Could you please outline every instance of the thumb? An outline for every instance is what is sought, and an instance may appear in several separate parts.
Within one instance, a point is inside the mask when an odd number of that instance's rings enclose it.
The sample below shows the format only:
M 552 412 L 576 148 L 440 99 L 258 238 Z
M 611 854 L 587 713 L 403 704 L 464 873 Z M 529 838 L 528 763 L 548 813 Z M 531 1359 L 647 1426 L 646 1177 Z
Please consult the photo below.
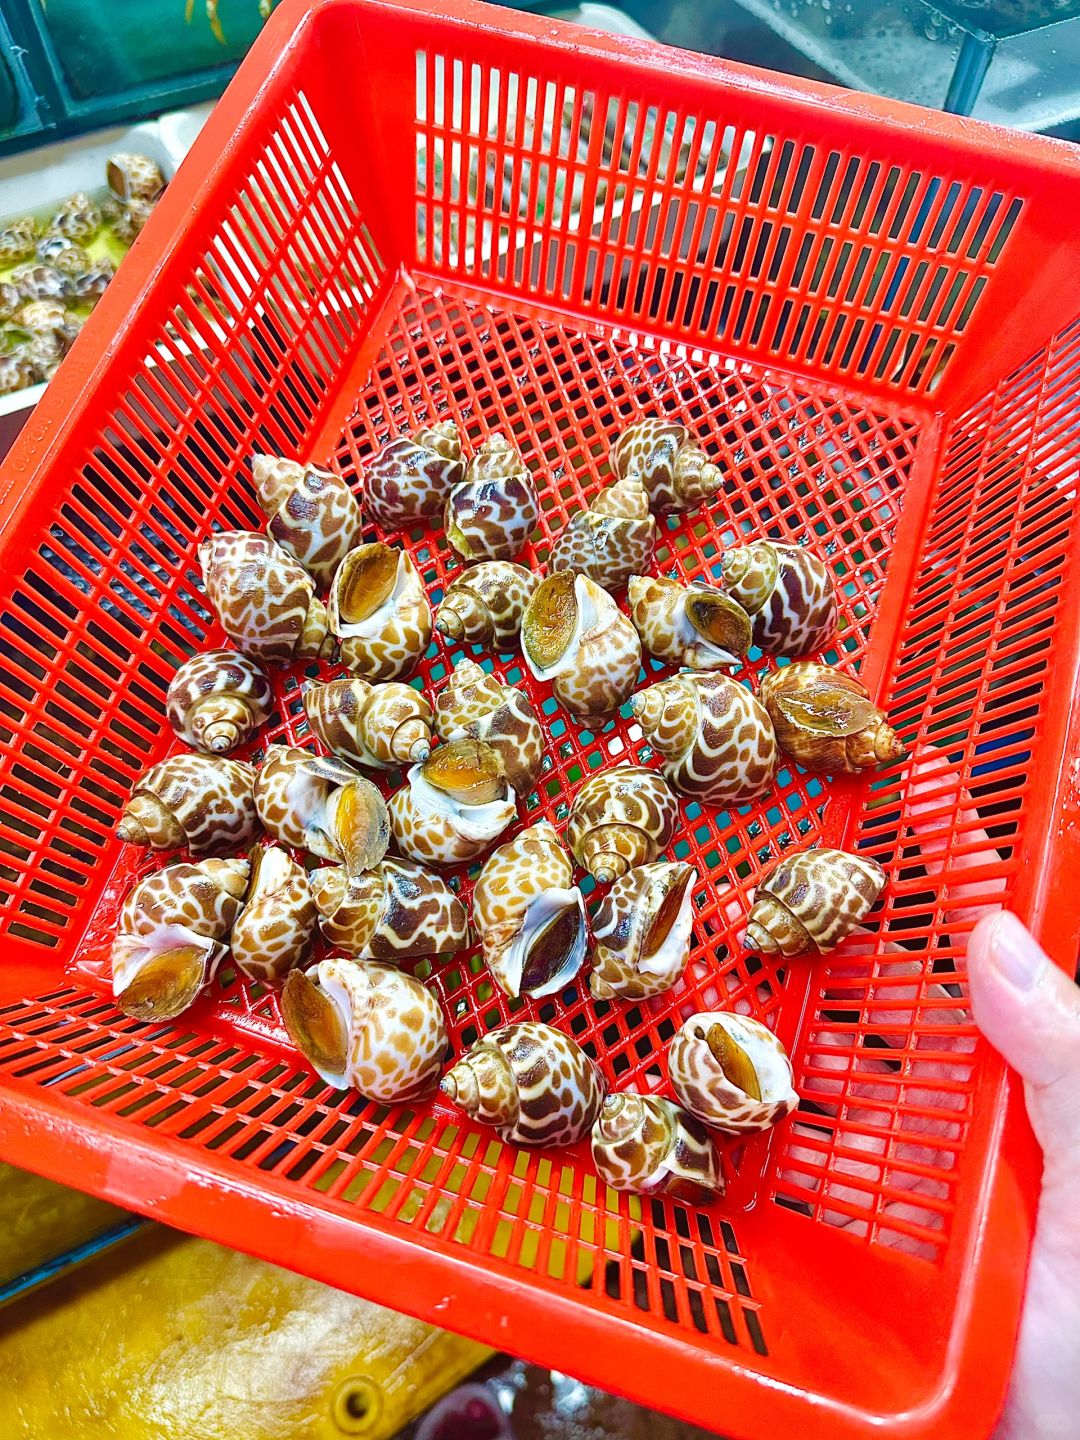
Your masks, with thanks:
M 1029 1116 L 1050 1171 L 1080 1167 L 1080 989 L 1049 958 L 1017 917 L 1006 910 L 983 917 L 973 931 L 967 955 L 973 1013 L 980 1030 L 1024 1080 Z

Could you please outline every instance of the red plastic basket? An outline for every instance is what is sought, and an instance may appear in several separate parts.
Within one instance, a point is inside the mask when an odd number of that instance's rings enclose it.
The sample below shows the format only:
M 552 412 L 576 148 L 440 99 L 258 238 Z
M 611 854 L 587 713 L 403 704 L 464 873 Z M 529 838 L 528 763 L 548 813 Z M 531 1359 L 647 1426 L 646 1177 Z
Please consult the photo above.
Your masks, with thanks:
M 963 995 L 965 940 L 978 913 L 1003 901 L 1020 911 L 1063 965 L 1077 958 L 1079 581 L 1073 515 L 1080 448 L 1080 162 L 1066 146 L 454 0 L 405 4 L 292 0 L 266 29 L 3 469 L 0 714 L 0 934 L 0 1152 L 8 1159 L 736 1435 L 976 1437 L 989 1429 L 1006 1387 L 1031 1230 L 1037 1158 L 1007 1074 L 972 1029 Z M 398 427 L 449 414 L 473 441 L 496 426 L 512 433 L 543 482 L 541 564 L 554 529 L 604 481 L 609 441 L 629 419 L 655 411 L 684 418 L 725 461 L 723 502 L 664 529 L 659 567 L 689 577 L 717 575 L 722 549 L 746 535 L 807 539 L 831 559 L 843 602 L 838 653 L 888 706 L 915 759 L 873 779 L 828 786 L 786 770 L 769 805 L 722 815 L 691 804 L 674 853 L 698 864 L 696 947 L 683 990 L 639 1006 L 593 1003 L 580 985 L 534 1006 L 507 1003 L 473 955 L 417 969 L 442 999 L 456 1051 L 512 1015 L 538 1014 L 579 1037 L 618 1087 L 664 1085 L 663 1049 L 681 1016 L 718 997 L 772 1023 L 792 1051 L 803 1109 L 776 1132 L 727 1151 L 728 1197 L 708 1210 L 618 1197 L 598 1185 L 585 1152 L 518 1153 L 447 1105 L 390 1110 L 326 1090 L 285 1043 L 274 998 L 230 983 L 175 1025 L 148 1027 L 121 1017 L 107 996 L 106 957 L 120 896 L 149 862 L 112 837 L 132 780 L 174 743 L 163 721 L 163 693 L 180 658 L 219 635 L 199 591 L 195 546 L 213 526 L 258 526 L 247 457 L 262 448 L 330 461 L 348 476 Z M 760 868 L 786 846 L 823 839 L 868 849 L 891 877 L 870 941 L 828 961 L 748 964 L 733 936 Z M 529 688 L 546 716 L 550 766 L 522 814 L 562 819 L 574 784 L 599 765 L 648 754 L 630 719 L 579 733 L 511 655 L 496 670 Z M 436 599 L 455 563 L 440 531 L 407 540 Z M 272 737 L 307 741 L 297 671 L 284 673 Z M 437 645 L 419 671 L 433 691 L 446 679 L 454 649 Z

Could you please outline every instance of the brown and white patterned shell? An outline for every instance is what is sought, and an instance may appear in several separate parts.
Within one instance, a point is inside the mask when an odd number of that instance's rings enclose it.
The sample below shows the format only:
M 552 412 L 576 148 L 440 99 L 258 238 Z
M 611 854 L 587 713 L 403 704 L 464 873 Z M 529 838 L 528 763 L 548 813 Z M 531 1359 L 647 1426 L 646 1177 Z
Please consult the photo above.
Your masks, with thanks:
M 636 866 L 653 863 L 673 838 L 679 817 L 678 802 L 665 778 L 658 771 L 635 766 L 621 765 L 595 773 L 581 785 L 574 796 L 567 821 L 567 840 L 577 862 L 601 884 L 612 882 Z
M 129 152 L 118 152 L 108 158 L 106 165 L 106 180 L 110 190 L 117 199 L 125 204 L 133 200 L 152 200 L 157 197 L 165 186 L 165 178 L 158 163 L 145 154 Z
M 38 224 L 34 217 L 28 215 L 13 220 L 0 229 L 0 267 L 6 268 L 34 256 L 39 230 Z
M 536 678 L 550 683 L 555 697 L 572 715 L 587 720 L 614 714 L 630 694 L 641 669 L 641 648 L 636 630 L 605 590 L 586 576 L 563 570 L 542 581 L 528 602 L 522 626 L 522 649 L 528 667 Z
M 310 683 L 304 690 L 304 705 L 314 734 L 336 755 L 355 764 L 386 771 L 425 760 L 431 752 L 433 713 L 426 696 L 418 689 L 398 681 L 373 685 L 359 678 Z
M 631 425 L 618 438 L 611 452 L 611 467 L 618 478 L 636 477 L 640 479 L 648 495 L 651 508 L 656 515 L 693 510 L 712 499 L 722 487 L 722 474 L 695 442 L 688 429 L 680 424 L 651 416 Z
M 34 252 L 36 259 L 46 265 L 51 266 L 69 276 L 79 275 L 91 269 L 95 263 L 88 251 L 76 241 L 57 235 L 42 237 L 37 243 Z
M 234 961 L 239 971 L 249 980 L 271 985 L 282 982 L 293 967 L 304 963 L 309 954 L 315 930 L 317 914 L 305 870 L 281 848 L 255 846 L 249 855 L 250 875 L 244 907 L 233 928 L 230 944 Z
M 0 281 L 0 322 L 10 320 L 23 305 L 23 298 L 17 288 L 8 281 Z
M 607 1096 L 592 1130 L 592 1161 L 602 1181 L 613 1189 L 648 1195 L 666 1195 L 686 1203 L 703 1204 L 725 1192 L 716 1146 L 701 1122 L 667 1099 L 628 1091 Z
M 606 1087 L 595 1065 L 573 1039 L 540 1022 L 524 1022 L 494 1030 L 474 1044 L 443 1079 L 440 1089 L 473 1120 L 494 1126 L 503 1140 L 525 1146 L 557 1146 L 574 1144 L 588 1134 L 600 1110 Z
M 371 1100 L 391 1105 L 431 1094 L 437 1083 L 448 1038 L 438 1003 L 418 980 L 389 965 L 332 956 L 305 972 L 291 971 L 282 996 L 282 1014 L 290 1037 L 325 1082 L 338 1090 L 352 1087 Z
M 414 861 L 388 857 L 370 870 L 350 878 L 340 866 L 318 869 L 310 879 L 323 935 L 329 944 L 358 958 L 397 963 L 428 955 L 450 955 L 468 944 L 468 919 L 464 906 L 444 880 Z
M 387 531 L 407 528 L 438 513 L 444 506 L 452 487 L 463 479 L 465 470 L 459 433 L 453 422 L 443 421 L 429 427 L 420 427 L 411 437 L 403 435 L 389 442 L 365 465 L 364 502 L 369 515 Z
M 123 841 L 161 851 L 185 847 L 196 857 L 249 847 L 260 831 L 253 791 L 255 772 L 251 765 L 224 757 L 185 752 L 151 766 L 137 781 L 115 832 Z
M 420 576 L 408 554 L 377 541 L 353 548 L 340 565 L 333 581 L 328 606 L 330 628 L 338 640 L 342 661 L 351 670 L 370 682 L 396 680 L 413 669 L 427 650 L 432 634 L 432 615 Z
M 792 1070 L 786 1051 L 771 1031 L 755 1019 L 727 1012 L 701 1012 L 690 1017 L 673 1037 L 668 1048 L 668 1070 L 672 1087 L 680 1103 L 703 1123 L 727 1133 L 744 1134 L 770 1128 L 797 1107 L 798 1097 L 794 1090 Z
M 487 560 L 511 560 L 521 551 L 538 523 L 539 508 L 533 479 L 518 451 L 500 432 L 494 432 L 481 446 L 467 466 L 463 479 L 454 484 L 446 501 L 444 520 L 447 539 L 457 553 L 468 562 Z
M 632 576 L 645 570 L 650 563 L 656 536 L 656 521 L 649 509 L 649 500 L 640 478 L 636 475 L 617 480 L 599 493 L 588 509 L 572 516 L 554 543 L 548 561 L 549 574 L 564 569 L 585 574 L 609 591 L 625 587 Z
M 63 300 L 69 298 L 72 290 L 71 278 L 53 266 L 39 263 L 25 263 L 15 267 L 10 274 L 10 281 L 16 288 L 24 301 Z
M 347 553 L 362 540 L 362 518 L 359 505 L 347 483 L 339 475 L 284 458 L 258 454 L 252 457 L 252 471 L 257 490 L 258 503 L 268 518 L 267 530 L 272 539 L 299 561 L 321 588 L 328 588 L 338 567 Z
M 107 256 L 100 256 L 87 268 L 69 275 L 70 288 L 69 293 L 72 300 L 78 303 L 93 303 L 102 295 L 114 276 L 116 270 L 115 263 Z
M 723 559 L 722 585 L 750 616 L 755 644 L 771 656 L 798 657 L 825 647 L 835 636 L 837 623 L 836 595 L 832 574 L 821 560 L 801 546 L 759 541 L 729 551 Z
M 353 874 L 377 864 L 385 856 L 390 834 L 387 807 L 376 787 L 338 757 L 324 757 L 299 747 L 270 745 L 255 780 L 255 802 L 265 830 L 282 844 L 310 852 L 322 858 L 343 862 Z
M 791 956 L 806 952 L 828 953 L 837 947 L 855 928 L 873 906 L 885 882 L 885 872 L 874 860 L 835 849 L 821 848 L 784 854 L 759 881 L 743 942 L 745 949 L 766 954 Z
M 559 991 L 577 974 L 585 958 L 588 936 L 583 897 L 573 882 L 573 864 L 550 822 L 541 820 L 495 850 L 485 862 L 473 890 L 472 917 L 482 946 L 485 963 L 502 990 L 513 999 L 524 993 L 538 998 Z
M 631 705 L 647 740 L 661 757 L 663 773 L 679 793 L 718 805 L 745 805 L 759 798 L 769 790 L 775 777 L 778 755 L 775 736 L 767 713 L 748 688 L 721 674 L 683 671 L 634 695 Z
M 832 667 L 801 660 L 767 674 L 758 691 L 773 724 L 779 746 L 784 753 L 809 772 L 832 774 L 853 773 L 897 762 L 905 756 L 904 746 L 889 724 L 883 711 L 869 699 L 868 692 L 857 680 Z
M 84 243 L 93 238 L 101 228 L 103 217 L 100 209 L 85 192 L 76 192 L 67 198 L 58 208 L 47 223 L 45 233 L 59 235 Z
M 131 244 L 141 232 L 150 217 L 156 202 L 155 200 L 134 199 L 128 203 L 117 207 L 117 212 L 112 221 L 112 228 L 117 237 L 126 244 Z
M 225 943 L 242 905 L 248 876 L 247 861 L 213 859 L 194 864 L 183 862 L 167 866 L 136 884 L 125 898 L 111 954 L 113 993 L 124 1013 L 143 1020 L 170 1020 L 187 1008 L 209 981 L 228 952 Z
M 490 745 L 498 757 L 509 784 L 519 797 L 527 796 L 533 789 L 543 761 L 544 737 L 538 717 L 527 695 L 517 687 L 505 685 L 474 661 L 460 658 L 436 701 L 435 723 L 438 734 L 445 741 L 472 738 Z
M 231 642 L 244 654 L 259 662 L 283 666 L 298 660 L 326 657 L 333 652 L 333 639 L 328 633 L 326 607 L 315 597 L 313 579 L 296 560 L 268 537 L 252 532 L 228 531 L 210 535 L 198 548 L 206 594 Z
M 693 927 L 693 886 L 698 878 L 695 869 L 682 862 L 663 862 L 637 866 L 615 881 L 593 916 L 594 966 L 590 979 L 590 990 L 596 999 L 620 998 L 638 1000 L 664 993 L 683 975 L 689 954 Z
M 225 754 L 250 738 L 268 718 L 275 706 L 272 687 L 261 669 L 251 660 L 235 651 L 214 649 L 191 657 L 179 667 L 170 683 L 166 699 L 166 713 L 174 733 L 193 747 L 208 753 Z
M 424 864 L 453 865 L 468 863 L 481 856 L 516 817 L 515 793 L 507 781 L 495 750 L 486 744 L 468 739 L 444 743 L 423 763 L 409 768 L 407 784 L 390 799 L 390 821 L 397 848 L 405 855 Z
M 35 383 L 38 377 L 38 369 L 24 346 L 6 354 L 0 354 L 0 395 L 10 394 Z
M 450 639 L 466 644 L 487 646 L 500 653 L 507 653 L 517 646 L 525 608 L 540 578 L 524 567 L 508 561 L 484 561 L 467 569 L 453 580 L 436 612 L 435 629 Z
M 636 576 L 630 580 L 628 592 L 632 618 L 644 648 L 658 658 L 670 664 L 701 671 L 740 666 L 753 643 L 750 619 L 739 604 L 719 589 L 701 584 L 684 585 L 672 579 Z

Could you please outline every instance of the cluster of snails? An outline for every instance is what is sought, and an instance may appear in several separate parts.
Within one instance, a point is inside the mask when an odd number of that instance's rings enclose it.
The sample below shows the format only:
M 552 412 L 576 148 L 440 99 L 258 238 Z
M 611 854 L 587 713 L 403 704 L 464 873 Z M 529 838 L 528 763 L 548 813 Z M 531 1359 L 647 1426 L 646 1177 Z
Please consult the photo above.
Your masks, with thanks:
M 292 460 L 257 455 L 251 467 L 267 530 L 215 532 L 199 548 L 205 592 L 232 646 L 192 656 L 174 675 L 165 706 L 174 732 L 192 748 L 152 767 L 137 783 L 117 831 L 128 842 L 191 855 L 145 879 L 126 897 L 113 950 L 113 990 L 122 1009 L 141 1019 L 171 1019 L 194 1001 L 228 959 L 246 979 L 281 985 L 281 1013 L 290 1037 L 325 1081 L 386 1103 L 441 1091 L 467 1114 L 518 1145 L 572 1144 L 590 1135 L 597 1171 L 611 1187 L 694 1199 L 723 1189 L 712 1131 L 739 1135 L 773 1125 L 796 1105 L 791 1066 L 779 1041 L 756 1020 L 722 1011 L 692 1015 L 668 1044 L 672 1099 L 629 1092 L 608 1095 L 600 1072 L 574 1039 L 532 1020 L 486 1034 L 441 1077 L 448 1036 L 437 1000 L 399 965 L 460 950 L 470 942 L 470 915 L 439 869 L 481 863 L 472 892 L 471 927 L 493 981 L 512 999 L 556 994 L 584 971 L 595 1000 L 640 1002 L 673 989 L 683 977 L 691 951 L 696 870 L 662 858 L 679 825 L 678 793 L 728 806 L 758 799 L 773 782 L 781 750 L 809 770 L 853 773 L 900 757 L 899 741 L 859 682 L 828 666 L 800 659 L 769 674 L 756 696 L 721 671 L 738 666 L 754 644 L 786 660 L 825 646 L 837 623 L 834 590 L 827 568 L 805 549 L 758 540 L 726 555 L 719 587 L 647 577 L 659 514 L 691 509 L 719 491 L 722 476 L 682 425 L 648 419 L 630 427 L 611 450 L 612 484 L 555 539 L 546 578 L 513 561 L 537 523 L 536 488 L 521 456 L 504 436 L 490 436 L 466 462 L 455 426 L 445 421 L 392 441 L 365 465 L 364 507 L 388 531 L 443 513 L 448 540 L 467 562 L 433 613 L 420 575 L 405 549 L 363 538 L 361 506 L 342 477 Z M 405 682 L 437 632 L 448 640 L 506 651 L 519 643 L 528 668 L 574 716 L 592 720 L 629 706 L 661 763 L 657 769 L 623 763 L 589 776 L 570 799 L 564 838 L 543 818 L 506 838 L 543 768 L 545 734 L 528 694 L 462 657 L 434 702 Z M 833 849 L 785 853 L 761 880 L 745 927 L 745 948 L 783 957 L 832 951 L 876 903 L 885 875 L 873 859 Z M 229 755 L 269 720 L 276 702 L 265 667 L 337 658 L 349 674 L 310 682 L 302 693 L 308 727 L 324 753 L 272 743 L 257 767 Z M 644 648 L 682 671 L 634 695 Z M 590 917 L 574 867 L 605 887 Z M 363 771 L 406 775 L 388 801 Z M 336 953 L 310 964 L 316 934 Z M 627 587 L 629 617 L 609 592 Z M 295 853 L 326 862 L 309 870 Z
M 123 246 L 129 245 L 142 228 L 166 183 L 159 166 L 149 156 L 118 152 L 106 164 L 107 197 L 100 204 L 82 191 L 71 195 L 43 222 L 28 214 L 0 226 L 0 312 L 0 395 L 51 379 L 115 272 L 115 263 L 99 240 L 108 233 Z

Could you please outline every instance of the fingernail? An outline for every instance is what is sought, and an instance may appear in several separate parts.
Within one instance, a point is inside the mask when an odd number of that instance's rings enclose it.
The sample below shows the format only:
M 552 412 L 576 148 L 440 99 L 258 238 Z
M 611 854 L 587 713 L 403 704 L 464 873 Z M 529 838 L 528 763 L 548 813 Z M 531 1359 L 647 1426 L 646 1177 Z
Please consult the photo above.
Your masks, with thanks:
M 1027 991 L 1035 985 L 1046 962 L 1044 952 L 1018 918 L 1010 912 L 1004 910 L 994 921 L 991 934 L 990 957 L 995 967 L 1014 988 Z

